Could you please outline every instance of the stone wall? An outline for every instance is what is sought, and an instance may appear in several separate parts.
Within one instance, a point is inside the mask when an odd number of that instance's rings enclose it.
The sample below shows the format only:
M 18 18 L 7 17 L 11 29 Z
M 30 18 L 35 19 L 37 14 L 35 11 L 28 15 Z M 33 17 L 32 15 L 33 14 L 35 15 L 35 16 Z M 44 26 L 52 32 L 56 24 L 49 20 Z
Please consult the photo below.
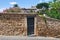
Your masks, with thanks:
M 46 18 L 45 19 L 43 17 L 36 17 L 38 18 L 37 22 L 38 22 L 37 30 L 38 32 L 38 36 L 49 36 L 54 37 L 60 35 L 60 20 L 50 18 Z M 46 23 L 45 20 L 46 19 Z
M 3 35 L 10 36 L 8 35 L 12 36 L 10 35 L 14 36 L 18 35 L 17 36 L 19 35 L 22 36 L 25 36 L 27 32 L 25 31 L 27 30 L 25 26 L 26 22 L 25 24 L 25 16 L 24 15 L 14 14 L 0 14 L 0 35 Z
M 36 29 L 37 27 L 37 32 L 38 36 L 44 36 L 45 34 L 45 32 L 44 32 L 46 29 L 45 21 L 44 21 L 43 17 L 37 16 L 37 25 Z
M 27 14 L 25 15 L 25 14 L 0 14 L 0 35 L 6 35 L 6 36 L 26 36 L 27 35 L 27 16 L 35 16 L 36 19 L 35 19 L 35 21 L 34 21 L 35 23 L 34 24 L 35 26 L 34 27 L 36 27 L 36 29 L 34 29 L 37 36 L 51 36 L 52 37 L 60 35 L 60 20 L 52 19 L 52 18 L 44 18 L 37 15 L 37 16 L 33 14 L 31 15 L 30 14 L 27 15 Z M 46 22 L 45 22 L 46 19 Z M 35 21 L 36 21 L 36 22 Z

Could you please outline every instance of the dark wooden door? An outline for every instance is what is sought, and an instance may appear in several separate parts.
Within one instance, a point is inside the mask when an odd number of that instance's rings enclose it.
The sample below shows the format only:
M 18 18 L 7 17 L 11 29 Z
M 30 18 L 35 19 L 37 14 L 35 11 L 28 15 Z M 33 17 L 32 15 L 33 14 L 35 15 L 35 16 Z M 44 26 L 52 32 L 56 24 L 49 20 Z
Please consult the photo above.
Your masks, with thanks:
M 31 16 L 27 17 L 27 35 L 35 34 L 34 33 L 34 17 L 29 17 Z

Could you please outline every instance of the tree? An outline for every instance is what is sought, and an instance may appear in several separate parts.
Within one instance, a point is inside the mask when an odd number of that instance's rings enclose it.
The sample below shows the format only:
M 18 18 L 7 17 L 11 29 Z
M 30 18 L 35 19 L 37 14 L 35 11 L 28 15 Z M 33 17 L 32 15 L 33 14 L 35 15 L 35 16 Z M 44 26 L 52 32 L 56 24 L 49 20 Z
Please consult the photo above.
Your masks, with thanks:
M 53 2 L 56 2 L 58 0 L 53 0 Z
M 13 8 L 14 7 L 19 7 L 18 4 L 14 4 Z
M 60 1 L 56 0 L 54 2 L 50 4 L 50 7 L 51 9 L 46 11 L 46 13 L 49 17 L 57 19 L 60 19 Z M 51 7 L 52 7 L 53 8 L 51 8 Z
M 56 8 L 56 9 L 60 8 L 60 1 L 56 1 L 58 2 L 51 3 L 50 5 L 52 8 Z
M 36 5 L 36 8 L 40 9 L 44 7 L 47 9 L 49 8 L 49 4 L 47 3 L 40 3 Z

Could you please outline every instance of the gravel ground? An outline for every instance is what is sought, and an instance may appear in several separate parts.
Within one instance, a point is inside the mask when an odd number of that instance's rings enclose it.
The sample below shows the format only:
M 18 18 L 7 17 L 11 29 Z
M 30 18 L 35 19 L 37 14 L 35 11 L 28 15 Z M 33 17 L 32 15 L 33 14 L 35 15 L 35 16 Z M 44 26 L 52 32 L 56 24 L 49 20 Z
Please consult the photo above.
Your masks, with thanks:
M 16 36 L 0 36 L 0 40 L 60 40 L 59 38 L 47 37 L 28 37 Z

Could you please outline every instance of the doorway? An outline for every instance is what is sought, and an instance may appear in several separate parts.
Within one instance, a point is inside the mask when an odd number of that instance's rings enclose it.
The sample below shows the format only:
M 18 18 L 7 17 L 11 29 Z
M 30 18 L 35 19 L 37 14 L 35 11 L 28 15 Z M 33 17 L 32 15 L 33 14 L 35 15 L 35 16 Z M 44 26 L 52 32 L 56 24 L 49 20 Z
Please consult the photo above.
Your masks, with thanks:
M 28 16 L 27 19 L 27 35 L 31 35 L 34 34 L 34 17 L 30 16 Z

